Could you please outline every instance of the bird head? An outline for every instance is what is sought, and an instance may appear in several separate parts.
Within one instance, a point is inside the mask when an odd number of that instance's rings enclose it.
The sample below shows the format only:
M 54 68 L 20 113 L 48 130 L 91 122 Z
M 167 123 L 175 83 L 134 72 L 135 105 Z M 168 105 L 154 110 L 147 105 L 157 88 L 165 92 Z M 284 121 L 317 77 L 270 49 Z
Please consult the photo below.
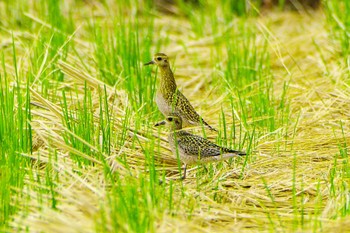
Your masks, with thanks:
M 178 130 L 182 129 L 182 121 L 181 117 L 176 114 L 173 114 L 166 117 L 167 124 L 171 127 L 170 128 L 174 130 Z
M 165 67 L 169 66 L 169 61 L 168 56 L 163 53 L 156 53 L 153 58 L 153 60 L 144 64 L 146 67 L 146 65 L 150 65 L 155 64 L 160 67 Z
M 173 130 L 178 130 L 182 129 L 182 121 L 181 117 L 177 114 L 176 113 L 172 113 L 172 114 L 167 116 L 165 120 L 162 121 L 157 123 L 155 126 L 165 125 L 165 124 L 169 125 L 169 127 Z

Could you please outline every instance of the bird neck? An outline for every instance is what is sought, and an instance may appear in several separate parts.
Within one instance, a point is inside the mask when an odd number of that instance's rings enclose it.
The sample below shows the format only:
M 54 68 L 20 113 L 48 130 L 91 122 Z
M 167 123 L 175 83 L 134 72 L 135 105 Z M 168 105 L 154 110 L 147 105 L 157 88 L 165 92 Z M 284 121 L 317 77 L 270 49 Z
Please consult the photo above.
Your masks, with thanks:
M 169 93 L 173 93 L 175 92 L 177 88 L 173 73 L 170 67 L 171 66 L 165 66 L 163 67 L 159 67 L 161 76 L 160 81 L 160 91 L 164 94 Z
M 182 128 L 182 126 L 181 125 L 171 124 L 170 129 L 172 132 L 177 133 L 179 133 L 176 131 L 179 131 L 180 132 Z

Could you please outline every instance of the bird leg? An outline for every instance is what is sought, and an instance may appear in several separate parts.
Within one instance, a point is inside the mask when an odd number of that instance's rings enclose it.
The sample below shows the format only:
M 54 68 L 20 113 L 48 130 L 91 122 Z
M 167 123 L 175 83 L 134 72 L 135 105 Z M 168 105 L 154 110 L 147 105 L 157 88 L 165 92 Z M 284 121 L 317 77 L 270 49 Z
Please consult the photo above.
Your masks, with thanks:
M 183 176 L 181 178 L 183 181 L 186 177 L 187 167 L 187 164 L 184 165 Z

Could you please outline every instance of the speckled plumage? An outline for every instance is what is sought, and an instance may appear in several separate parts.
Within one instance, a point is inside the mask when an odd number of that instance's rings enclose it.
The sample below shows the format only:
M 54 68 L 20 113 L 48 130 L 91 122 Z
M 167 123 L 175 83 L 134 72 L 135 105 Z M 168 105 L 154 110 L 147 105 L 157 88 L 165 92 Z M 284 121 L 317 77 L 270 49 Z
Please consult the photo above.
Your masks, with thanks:
M 170 114 L 175 113 L 182 117 L 183 125 L 185 127 L 193 125 L 199 125 L 203 124 L 213 131 L 218 131 L 212 127 L 206 122 L 203 119 L 195 110 L 187 99 L 177 88 L 173 73 L 170 67 L 169 61 L 167 55 L 160 53 L 156 53 L 152 61 L 145 64 L 146 65 L 155 64 L 159 67 L 160 73 L 160 81 L 156 96 L 156 102 L 159 109 L 165 117 Z
M 168 139 L 173 153 L 176 154 L 176 146 L 177 146 L 180 158 L 184 163 L 189 165 L 194 164 L 198 162 L 207 162 L 220 160 L 231 157 L 239 155 L 245 155 L 245 153 L 230 149 L 219 146 L 206 139 L 196 135 L 190 133 L 185 131 L 178 131 L 180 132 L 170 133 Z
M 246 153 L 240 151 L 234 150 L 217 145 L 210 141 L 206 139 L 201 137 L 182 130 L 182 122 L 181 118 L 176 113 L 166 117 L 166 122 L 164 121 L 162 122 L 170 125 L 170 130 L 168 138 L 169 143 L 172 151 L 174 155 L 180 159 L 185 165 L 185 171 L 184 178 L 186 175 L 186 165 L 216 161 L 224 160 L 233 157 L 246 155 Z

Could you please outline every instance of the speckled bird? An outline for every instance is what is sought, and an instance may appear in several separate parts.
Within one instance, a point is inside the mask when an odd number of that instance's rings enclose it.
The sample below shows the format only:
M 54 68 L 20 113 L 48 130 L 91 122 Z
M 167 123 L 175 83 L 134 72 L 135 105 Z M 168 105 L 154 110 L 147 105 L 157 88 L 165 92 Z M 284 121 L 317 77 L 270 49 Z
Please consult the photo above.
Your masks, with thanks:
M 171 149 L 174 155 L 181 160 L 184 164 L 184 174 L 182 178 L 185 179 L 186 175 L 186 166 L 198 163 L 203 163 L 215 161 L 219 161 L 238 156 L 246 155 L 246 153 L 241 151 L 233 150 L 228 148 L 222 147 L 206 139 L 196 135 L 194 135 L 186 131 L 182 130 L 182 118 L 175 114 L 173 114 L 166 117 L 164 121 L 157 123 L 160 125 L 168 124 L 170 128 L 168 139 Z
M 143 65 L 148 65 L 155 64 L 159 67 L 160 73 L 160 82 L 157 91 L 156 98 L 156 102 L 159 109 L 165 117 L 173 113 L 175 113 L 182 117 L 183 127 L 205 124 L 210 130 L 217 131 L 216 129 L 212 127 L 198 114 L 190 103 L 184 95 L 178 90 L 173 73 L 170 67 L 169 60 L 168 56 L 163 53 L 158 53 L 154 55 L 153 60 Z

